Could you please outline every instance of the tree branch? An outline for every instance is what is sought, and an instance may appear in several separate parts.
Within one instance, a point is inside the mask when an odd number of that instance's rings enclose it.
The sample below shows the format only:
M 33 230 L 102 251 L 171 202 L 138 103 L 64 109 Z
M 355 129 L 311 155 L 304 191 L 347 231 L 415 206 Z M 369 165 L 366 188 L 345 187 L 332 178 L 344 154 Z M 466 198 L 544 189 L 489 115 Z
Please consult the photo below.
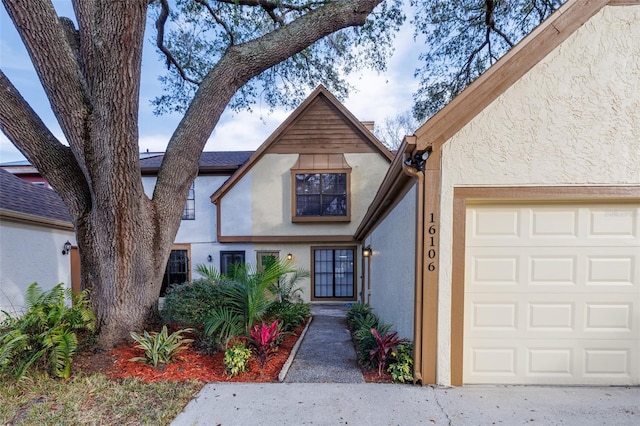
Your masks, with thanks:
M 85 140 L 83 132 L 87 118 L 91 112 L 91 106 L 86 85 L 82 76 L 77 58 L 68 42 L 63 26 L 60 22 L 51 1 L 43 0 L 28 0 L 16 1 L 2 0 L 9 15 L 22 39 L 56 116 L 67 139 L 71 145 L 81 146 Z M 32 28 L 38 28 L 38 31 L 31 31 Z M 14 142 L 19 146 L 20 140 Z
M 0 71 L 0 129 L 8 138 L 48 180 L 62 198 L 72 214 L 77 217 L 88 210 L 91 198 L 86 181 L 80 168 L 69 147 L 62 145 L 50 131 L 21 95 L 2 71 Z
M 237 91 L 253 77 L 304 49 L 325 36 L 344 28 L 352 26 L 363 25 L 371 11 L 384 0 L 346 0 L 338 2 L 332 2 L 311 11 L 282 27 L 251 41 L 230 48 L 212 70 L 206 75 L 198 89 L 193 100 L 170 140 L 157 181 L 153 198 L 160 203 L 169 201 L 174 191 L 186 193 L 189 185 L 197 172 L 198 160 L 204 146 L 229 101 Z M 177 170 L 188 170 L 181 181 L 176 181 Z
M 220 19 L 217 14 L 206 0 L 194 0 L 198 3 L 202 5 L 206 8 L 211 16 L 216 22 L 218 24 L 222 26 L 229 37 L 230 45 L 235 45 L 235 37 L 232 31 L 225 21 Z
M 197 86 L 200 85 L 201 82 L 191 78 L 187 75 L 180 63 L 175 58 L 169 49 L 164 44 L 164 28 L 169 15 L 169 6 L 167 0 L 160 0 L 161 8 L 161 12 L 156 22 L 157 35 L 156 44 L 160 51 L 165 55 L 167 68 L 170 68 L 171 65 L 175 66 L 182 79 Z

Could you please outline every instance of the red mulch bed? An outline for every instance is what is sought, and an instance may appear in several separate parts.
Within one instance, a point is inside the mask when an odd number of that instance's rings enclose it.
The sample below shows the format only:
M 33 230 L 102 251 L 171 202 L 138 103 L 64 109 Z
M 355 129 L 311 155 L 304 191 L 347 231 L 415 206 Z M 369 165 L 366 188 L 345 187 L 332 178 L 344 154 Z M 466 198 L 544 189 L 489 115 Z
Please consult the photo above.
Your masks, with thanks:
M 262 370 L 258 360 L 253 356 L 250 361 L 248 371 L 235 376 L 230 376 L 226 373 L 223 361 L 224 351 L 211 355 L 203 354 L 192 348 L 190 344 L 177 355 L 174 362 L 154 368 L 148 365 L 137 362 L 132 362 L 128 359 L 144 355 L 144 351 L 134 347 L 135 343 L 120 346 L 107 352 L 99 353 L 81 353 L 74 357 L 73 368 L 74 372 L 90 374 L 100 372 L 112 378 L 137 377 L 146 382 L 167 381 L 181 381 L 194 380 L 204 382 L 278 382 L 278 376 L 290 354 L 304 327 L 300 327 L 292 334 L 285 337 L 275 353 L 270 358 Z

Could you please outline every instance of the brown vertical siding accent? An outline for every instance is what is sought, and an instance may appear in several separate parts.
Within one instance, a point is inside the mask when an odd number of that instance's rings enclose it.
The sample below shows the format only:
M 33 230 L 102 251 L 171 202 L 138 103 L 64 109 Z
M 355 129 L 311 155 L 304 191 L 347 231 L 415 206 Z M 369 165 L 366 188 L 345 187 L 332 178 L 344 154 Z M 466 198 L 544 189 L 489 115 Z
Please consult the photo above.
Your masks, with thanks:
M 423 236 L 422 241 L 423 246 L 422 277 L 423 316 L 422 321 L 422 344 L 423 384 L 437 384 L 437 336 L 438 314 L 438 294 L 440 266 L 439 262 L 440 208 L 441 164 L 441 144 L 436 144 L 433 148 L 426 165 L 424 184 Z
M 463 380 L 464 316 L 464 284 L 465 264 L 466 198 L 460 195 L 457 187 L 454 191 L 453 214 L 452 275 L 451 304 L 451 351 L 450 355 L 451 369 L 451 386 L 461 386 Z
M 480 203 L 503 202 L 521 203 L 526 202 L 571 202 L 575 203 L 592 202 L 627 202 L 636 203 L 640 202 L 640 186 L 579 186 L 557 187 L 462 187 L 454 188 L 453 213 L 453 241 L 451 315 L 451 385 L 460 387 L 463 383 L 464 320 L 465 269 L 466 211 L 468 202 Z

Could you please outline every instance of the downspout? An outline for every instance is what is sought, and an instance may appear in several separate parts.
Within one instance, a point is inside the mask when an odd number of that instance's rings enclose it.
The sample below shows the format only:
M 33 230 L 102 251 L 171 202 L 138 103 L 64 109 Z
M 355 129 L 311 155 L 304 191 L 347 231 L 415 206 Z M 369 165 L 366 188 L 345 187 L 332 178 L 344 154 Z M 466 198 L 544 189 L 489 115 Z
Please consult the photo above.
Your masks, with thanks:
M 414 383 L 420 381 L 422 384 L 422 339 L 423 335 L 422 331 L 423 307 L 423 268 L 424 240 L 424 168 L 421 170 L 414 167 L 414 162 L 409 154 L 405 153 L 405 159 L 402 164 L 402 169 L 405 174 L 411 177 L 416 178 L 418 183 L 417 188 L 416 202 L 417 206 L 416 213 L 416 233 L 415 278 L 414 324 L 414 351 L 413 355 L 414 363 Z

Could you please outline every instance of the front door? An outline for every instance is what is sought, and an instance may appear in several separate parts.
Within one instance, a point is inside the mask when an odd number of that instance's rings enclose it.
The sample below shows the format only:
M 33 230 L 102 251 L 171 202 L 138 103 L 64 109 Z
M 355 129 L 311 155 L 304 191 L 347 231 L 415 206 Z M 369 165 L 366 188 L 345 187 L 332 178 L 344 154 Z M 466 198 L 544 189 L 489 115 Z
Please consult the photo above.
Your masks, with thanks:
M 355 251 L 355 247 L 312 247 L 312 271 L 313 289 L 312 300 L 319 301 L 344 300 L 350 301 L 356 299 L 355 281 L 355 265 L 354 261 Z

